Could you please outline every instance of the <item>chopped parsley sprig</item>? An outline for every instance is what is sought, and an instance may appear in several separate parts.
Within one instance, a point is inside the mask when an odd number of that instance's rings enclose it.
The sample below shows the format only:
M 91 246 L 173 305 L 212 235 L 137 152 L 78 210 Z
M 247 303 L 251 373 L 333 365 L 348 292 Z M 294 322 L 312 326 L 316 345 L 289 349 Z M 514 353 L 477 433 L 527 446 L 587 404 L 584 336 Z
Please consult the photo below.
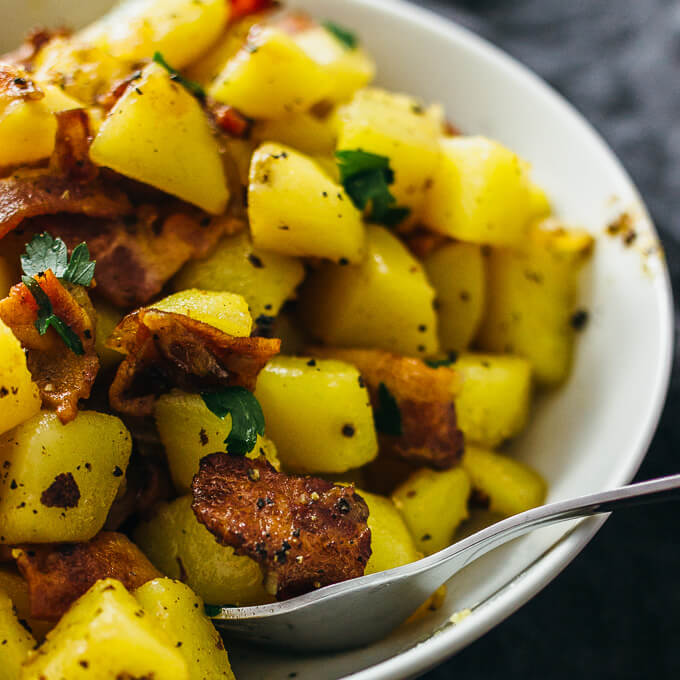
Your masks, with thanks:
M 378 390 L 378 405 L 374 412 L 374 420 L 376 428 L 380 433 L 395 436 L 401 436 L 403 432 L 401 413 L 398 405 L 396 399 L 387 387 L 384 382 L 380 382 Z
M 242 387 L 232 386 L 216 392 L 201 393 L 203 400 L 209 410 L 221 419 L 231 414 L 231 430 L 225 441 L 229 453 L 243 456 L 255 448 L 258 435 L 264 435 L 265 427 L 264 415 L 258 401 L 250 391 Z
M 358 149 L 354 150 L 342 150 L 336 152 L 341 182 L 356 207 L 363 211 L 371 202 L 371 210 L 367 217 L 370 221 L 390 227 L 394 227 L 404 220 L 410 213 L 410 208 L 395 206 L 396 200 L 390 191 L 389 186 L 394 183 L 394 172 L 390 166 L 389 158 Z
M 177 70 L 170 66 L 163 56 L 159 51 L 156 51 L 153 56 L 153 61 L 168 71 L 173 81 L 177 82 L 190 92 L 194 96 L 201 100 L 206 100 L 206 93 L 203 87 L 198 83 L 188 79 L 181 75 Z
M 330 20 L 323 22 L 322 26 L 328 31 L 348 49 L 354 49 L 358 46 L 359 42 L 356 34 L 340 25 Z

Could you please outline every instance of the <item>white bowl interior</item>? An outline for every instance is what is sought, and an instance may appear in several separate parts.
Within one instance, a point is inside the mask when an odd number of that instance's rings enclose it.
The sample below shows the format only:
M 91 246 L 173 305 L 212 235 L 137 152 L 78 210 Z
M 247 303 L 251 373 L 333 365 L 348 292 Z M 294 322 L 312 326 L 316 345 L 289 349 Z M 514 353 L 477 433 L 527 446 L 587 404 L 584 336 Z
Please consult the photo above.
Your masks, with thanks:
M 550 482 L 550 501 L 626 483 L 637 469 L 655 427 L 666 390 L 671 356 L 671 297 L 665 265 L 657 250 L 649 256 L 641 251 L 658 246 L 655 231 L 630 180 L 600 139 L 566 103 L 519 65 L 468 32 L 398 0 L 296 0 L 291 4 L 356 29 L 378 61 L 380 84 L 443 103 L 451 119 L 465 131 L 495 137 L 532 162 L 536 179 L 549 190 L 558 214 L 599 236 L 593 263 L 584 280 L 582 304 L 590 313 L 590 321 L 580 340 L 573 374 L 565 388 L 538 400 L 529 431 L 512 446 L 517 456 L 537 467 Z M 587 541 L 599 524 L 588 520 L 573 530 L 572 524 L 540 531 L 488 555 L 452 579 L 444 607 L 421 622 L 402 628 L 385 641 L 357 651 L 327 656 L 299 657 L 233 644 L 229 648 L 237 677 L 258 678 L 334 678 L 356 673 L 362 678 L 393 678 L 414 675 L 470 642 L 514 610 L 555 576 Z M 13 48 L 33 25 L 79 25 L 99 15 L 111 4 L 111 0 L 14 2 L 13 11 L 0 25 L 0 49 Z M 634 216 L 639 236 L 634 247 L 625 248 L 620 241 L 603 235 L 606 224 L 622 209 Z M 455 611 L 483 603 L 459 626 L 444 625 Z

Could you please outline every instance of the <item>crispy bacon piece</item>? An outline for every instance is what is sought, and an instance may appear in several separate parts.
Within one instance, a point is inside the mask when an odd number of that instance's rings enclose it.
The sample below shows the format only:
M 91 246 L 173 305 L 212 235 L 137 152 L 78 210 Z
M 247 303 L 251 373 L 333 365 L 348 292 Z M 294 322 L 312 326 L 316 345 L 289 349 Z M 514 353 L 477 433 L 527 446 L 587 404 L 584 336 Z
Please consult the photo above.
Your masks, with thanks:
M 11 328 L 27 352 L 28 368 L 38 386 L 44 407 L 55 410 L 61 421 L 66 423 L 74 419 L 77 413 L 79 399 L 88 398 L 99 368 L 99 360 L 95 350 L 95 312 L 84 289 L 78 286 L 66 288 L 50 270 L 35 278 L 50 300 L 54 311 L 80 338 L 84 351 L 84 355 L 78 355 L 66 347 L 63 341 L 53 329 L 49 329 L 45 335 L 41 336 L 34 325 L 38 317 L 38 307 L 34 297 L 22 282 L 11 289 L 8 297 L 0 301 L 0 319 Z
M 102 531 L 89 542 L 35 545 L 22 547 L 15 552 L 17 566 L 28 583 L 32 617 L 44 620 L 56 621 L 66 612 L 68 608 L 98 580 L 111 577 L 122 582 L 128 590 L 132 590 L 161 575 L 138 548 L 123 534 Z
M 379 350 L 322 348 L 312 348 L 310 355 L 338 359 L 356 365 L 368 387 L 374 411 L 380 407 L 379 388 L 382 382 L 396 400 L 401 416 L 402 435 L 398 436 L 379 433 L 380 448 L 382 452 L 438 469 L 448 469 L 460 460 L 464 447 L 463 434 L 458 428 L 453 398 L 460 385 L 458 374 L 449 367 L 430 368 L 420 359 L 399 356 Z
M 211 100 L 207 105 L 207 109 L 212 116 L 218 129 L 231 137 L 243 138 L 248 136 L 252 126 L 252 121 L 242 114 L 234 107 Z
M 418 259 L 423 259 L 433 252 L 451 241 L 449 237 L 429 231 L 424 228 L 420 227 L 401 236 L 410 250 Z
M 366 564 L 371 554 L 371 534 L 367 525 L 368 507 L 352 486 L 342 487 L 320 479 L 289 475 L 277 471 L 263 458 L 254 460 L 225 453 L 215 453 L 204 458 L 192 485 L 194 514 L 222 544 L 231 546 L 238 555 L 246 555 L 259 562 L 265 573 L 265 585 L 270 593 L 280 599 L 286 599 L 314 589 L 363 575 Z
M 107 345 L 127 355 L 119 367 L 109 392 L 111 406 L 119 412 L 134 415 L 151 415 L 157 396 L 176 386 L 191 393 L 221 386 L 232 385 L 254 390 L 257 376 L 269 359 L 280 351 L 280 340 L 251 337 L 234 337 L 214 327 L 180 314 L 165 312 L 151 308 L 137 310 L 124 318 L 114 331 Z
M 231 5 L 230 22 L 233 22 L 245 16 L 269 9 L 273 7 L 277 4 L 274 0 L 231 0 Z

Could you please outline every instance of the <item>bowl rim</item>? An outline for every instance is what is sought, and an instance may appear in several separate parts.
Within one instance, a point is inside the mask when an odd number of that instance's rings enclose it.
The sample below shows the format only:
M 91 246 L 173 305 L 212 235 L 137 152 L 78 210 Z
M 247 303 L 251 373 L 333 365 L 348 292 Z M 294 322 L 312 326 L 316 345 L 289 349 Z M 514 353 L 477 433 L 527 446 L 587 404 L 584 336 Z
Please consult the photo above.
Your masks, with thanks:
M 395 680 L 415 677 L 433 668 L 507 618 L 546 586 L 575 558 L 594 536 L 606 520 L 605 516 L 581 520 L 530 565 L 488 598 L 476 605 L 474 615 L 464 624 L 446 626 L 423 641 L 417 642 L 410 648 L 384 661 L 347 676 L 347 680 Z M 588 140 L 607 158 L 613 172 L 618 173 L 650 225 L 653 234 L 658 240 L 658 234 L 637 188 L 619 160 L 600 135 L 568 101 L 525 65 L 485 39 L 443 15 L 403 0 L 342 0 L 348 3 L 391 14 L 456 42 L 523 82 L 526 87 L 549 100 L 562 111 Z M 655 290 L 660 310 L 657 362 L 654 388 L 645 414 L 631 440 L 630 450 L 634 452 L 617 472 L 616 484 L 624 485 L 634 477 L 644 458 L 657 428 L 666 399 L 673 363 L 674 317 L 673 295 L 668 269 L 664 260 L 655 276 L 659 278 Z

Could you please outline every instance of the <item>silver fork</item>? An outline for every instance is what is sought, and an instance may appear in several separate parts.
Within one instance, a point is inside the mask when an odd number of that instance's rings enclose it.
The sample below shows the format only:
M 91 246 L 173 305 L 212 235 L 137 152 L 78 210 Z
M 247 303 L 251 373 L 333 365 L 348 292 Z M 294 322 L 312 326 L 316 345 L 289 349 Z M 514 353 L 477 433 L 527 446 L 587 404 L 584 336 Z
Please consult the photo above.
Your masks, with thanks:
M 680 474 L 541 506 L 508 518 L 484 529 L 436 553 L 408 565 L 336 584 L 276 604 L 235 608 L 225 607 L 212 617 L 213 623 L 226 634 L 246 639 L 254 643 L 305 652 L 342 650 L 370 643 L 386 636 L 406 619 L 439 587 L 460 570 L 484 554 L 535 529 L 573 519 L 611 512 L 616 509 L 638 505 L 680 499 Z

